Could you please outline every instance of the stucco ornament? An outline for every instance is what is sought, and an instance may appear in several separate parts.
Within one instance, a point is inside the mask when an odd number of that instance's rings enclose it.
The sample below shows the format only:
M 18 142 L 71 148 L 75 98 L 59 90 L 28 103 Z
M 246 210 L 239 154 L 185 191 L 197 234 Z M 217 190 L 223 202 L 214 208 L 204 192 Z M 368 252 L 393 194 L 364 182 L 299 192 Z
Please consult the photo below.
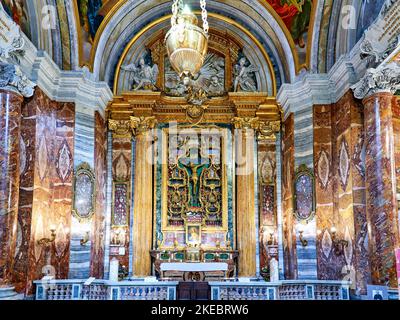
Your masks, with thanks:
M 33 95 L 35 84 L 23 73 L 18 65 L 20 57 L 24 56 L 24 49 L 25 41 L 21 35 L 20 28 L 8 15 L 4 9 L 2 4 L 0 2 L 0 20 L 2 23 L 0 30 L 0 88 L 16 91 L 26 97 L 30 97 Z
M 363 99 L 366 97 L 379 92 L 389 92 L 394 94 L 396 91 L 400 89 L 400 66 L 396 62 L 392 62 L 392 63 L 379 67 L 375 69 L 374 68 L 368 69 L 364 77 L 357 83 L 352 87 L 355 97 L 359 99 Z
M 398 21 L 400 18 L 400 11 L 397 9 L 400 4 L 400 0 L 387 0 L 384 4 L 379 15 L 375 21 L 365 32 L 360 47 L 361 53 L 364 58 L 368 57 L 376 63 L 379 63 L 385 60 L 394 50 L 400 43 L 400 38 L 399 29 L 395 30 L 391 30 L 391 32 L 385 32 L 383 36 L 377 36 L 382 34 L 382 30 L 388 30 L 388 24 L 392 21 Z

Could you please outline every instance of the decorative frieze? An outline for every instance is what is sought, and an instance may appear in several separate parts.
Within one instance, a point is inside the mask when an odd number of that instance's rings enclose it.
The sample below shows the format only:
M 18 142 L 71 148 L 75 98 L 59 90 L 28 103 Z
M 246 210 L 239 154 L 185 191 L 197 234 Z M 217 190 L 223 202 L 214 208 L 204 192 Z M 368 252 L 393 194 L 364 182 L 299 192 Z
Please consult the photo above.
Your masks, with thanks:
M 9 17 L 0 3 L 0 83 L 0 89 L 8 89 L 18 92 L 27 98 L 33 96 L 35 84 L 27 78 L 16 64 L 19 62 L 19 58 L 24 54 L 24 50 L 25 42 L 20 33 L 20 27 L 13 21 Z

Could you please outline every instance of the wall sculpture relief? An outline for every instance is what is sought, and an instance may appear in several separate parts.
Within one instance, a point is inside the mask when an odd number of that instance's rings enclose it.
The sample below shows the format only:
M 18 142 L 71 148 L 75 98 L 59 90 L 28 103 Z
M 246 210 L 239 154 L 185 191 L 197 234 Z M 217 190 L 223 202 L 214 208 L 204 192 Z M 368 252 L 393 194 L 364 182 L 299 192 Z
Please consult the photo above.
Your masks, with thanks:
M 236 92 L 242 91 L 245 92 L 257 92 L 258 90 L 257 81 L 255 75 L 255 73 L 259 71 L 259 68 L 251 64 L 246 57 L 242 56 L 237 63 L 234 68 L 234 86 L 233 91 Z
M 159 69 L 157 63 L 150 66 L 150 62 L 146 62 L 145 57 L 143 57 L 138 60 L 140 61 L 127 65 L 123 66 L 120 68 L 130 74 L 130 81 L 132 90 L 136 91 L 141 90 L 146 90 L 155 91 L 158 89 L 156 85 L 159 72 Z
M 174 71 L 168 58 L 165 58 L 165 90 L 167 94 L 174 96 L 183 96 L 187 94 L 188 86 L 192 86 L 196 90 L 203 89 L 208 96 L 222 96 L 225 92 L 225 61 L 222 56 L 209 52 L 206 57 L 205 62 L 199 73 L 195 75 L 193 79 L 180 79 L 177 73 Z

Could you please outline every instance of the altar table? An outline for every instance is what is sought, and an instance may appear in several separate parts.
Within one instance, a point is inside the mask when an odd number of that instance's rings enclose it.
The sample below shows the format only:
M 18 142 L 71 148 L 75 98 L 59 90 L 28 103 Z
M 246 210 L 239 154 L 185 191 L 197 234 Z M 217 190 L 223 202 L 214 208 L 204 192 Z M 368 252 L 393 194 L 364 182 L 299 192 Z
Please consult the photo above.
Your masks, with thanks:
M 228 264 L 226 263 L 161 263 L 160 269 L 164 272 L 165 271 L 172 271 L 193 272 L 197 272 L 218 271 L 224 271 L 224 272 L 228 271 Z

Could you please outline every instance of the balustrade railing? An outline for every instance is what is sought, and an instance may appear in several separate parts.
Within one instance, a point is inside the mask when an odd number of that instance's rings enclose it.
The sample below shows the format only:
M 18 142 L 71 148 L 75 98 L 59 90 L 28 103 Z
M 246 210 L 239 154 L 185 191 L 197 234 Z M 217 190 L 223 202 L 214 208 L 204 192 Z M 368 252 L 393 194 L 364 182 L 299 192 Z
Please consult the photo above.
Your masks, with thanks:
M 150 283 L 135 281 L 112 282 L 105 280 L 97 280 L 93 281 L 89 284 L 84 280 L 42 280 L 34 282 L 36 286 L 36 300 L 176 300 L 176 292 L 177 282 L 160 282 Z
M 261 282 L 260 283 L 254 282 L 245 283 L 235 282 L 211 282 L 212 300 L 349 300 L 349 289 L 350 283 L 341 281 L 283 281 L 275 283 Z
M 152 283 L 141 281 L 131 281 L 113 282 L 105 280 L 95 280 L 89 283 L 84 280 L 55 280 L 43 281 L 35 281 L 36 289 L 36 300 L 176 300 L 176 295 L 178 282 L 156 282 Z M 210 282 L 212 296 L 212 300 L 233 301 L 238 300 L 349 300 L 349 289 L 350 283 L 339 281 L 284 281 L 273 283 L 263 282 Z

